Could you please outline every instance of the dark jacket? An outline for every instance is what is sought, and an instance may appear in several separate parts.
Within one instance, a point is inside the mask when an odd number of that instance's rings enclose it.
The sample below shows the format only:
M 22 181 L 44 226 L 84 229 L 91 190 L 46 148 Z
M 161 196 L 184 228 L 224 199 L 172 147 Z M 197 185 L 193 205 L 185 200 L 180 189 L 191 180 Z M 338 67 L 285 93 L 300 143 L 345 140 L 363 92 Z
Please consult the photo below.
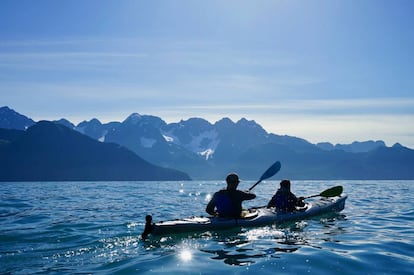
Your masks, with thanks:
M 305 204 L 302 199 L 298 199 L 292 192 L 284 192 L 279 189 L 276 193 L 271 199 L 268 204 L 267 207 L 276 207 L 277 211 L 286 212 L 292 212 L 296 210 L 296 207 L 301 207 L 305 206 Z
M 239 190 L 220 190 L 214 194 L 212 198 L 208 204 L 206 208 L 206 212 L 211 215 L 216 215 L 216 214 L 220 217 L 224 217 L 239 218 L 241 214 L 242 210 L 242 201 L 254 199 L 257 195 Z

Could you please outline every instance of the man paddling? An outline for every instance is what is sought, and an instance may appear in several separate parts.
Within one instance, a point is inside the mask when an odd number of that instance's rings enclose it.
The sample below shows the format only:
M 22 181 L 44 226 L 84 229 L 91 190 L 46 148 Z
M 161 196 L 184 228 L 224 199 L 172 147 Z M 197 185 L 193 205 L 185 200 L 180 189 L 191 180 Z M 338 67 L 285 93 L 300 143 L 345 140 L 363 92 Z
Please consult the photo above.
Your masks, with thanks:
M 211 215 L 215 216 L 233 218 L 240 218 L 242 211 L 242 201 L 246 200 L 250 200 L 256 198 L 256 195 L 252 193 L 239 190 L 237 190 L 238 185 L 240 181 L 238 175 L 234 173 L 230 173 L 226 178 L 227 188 L 219 191 L 215 193 L 206 208 L 206 212 Z
M 285 179 L 280 182 L 280 187 L 275 194 L 268 203 L 267 208 L 274 207 L 278 210 L 276 211 L 285 212 L 292 212 L 296 210 L 296 207 L 301 207 L 305 206 L 304 199 L 304 197 L 300 197 L 298 198 L 291 192 L 290 187 L 291 184 L 290 181 Z

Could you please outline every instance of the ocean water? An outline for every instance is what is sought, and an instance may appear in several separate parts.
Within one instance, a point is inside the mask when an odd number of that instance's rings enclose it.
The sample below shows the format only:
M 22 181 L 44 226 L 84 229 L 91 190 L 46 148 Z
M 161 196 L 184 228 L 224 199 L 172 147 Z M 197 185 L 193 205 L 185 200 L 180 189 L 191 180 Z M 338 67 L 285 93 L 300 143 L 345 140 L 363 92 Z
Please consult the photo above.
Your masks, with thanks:
M 145 214 L 152 214 L 155 221 L 165 220 L 197 215 L 205 215 L 204 210 L 209 197 L 217 190 L 224 186 L 224 182 L 211 182 L 194 181 L 190 182 L 48 182 L 0 183 L 0 274 L 156 274 L 160 273 L 183 274 L 246 274 L 258 272 L 265 274 L 414 274 L 414 181 L 292 181 L 292 191 L 298 195 L 308 195 L 317 194 L 329 187 L 342 185 L 348 197 L 344 211 L 336 215 L 326 215 L 307 220 L 254 228 L 242 228 L 226 231 L 159 237 L 143 241 L 140 236 L 144 228 Z M 261 182 L 254 190 L 258 197 L 254 200 L 244 203 L 244 207 L 264 205 L 277 188 L 279 180 Z M 248 189 L 255 182 L 247 181 L 240 183 L 240 189 Z

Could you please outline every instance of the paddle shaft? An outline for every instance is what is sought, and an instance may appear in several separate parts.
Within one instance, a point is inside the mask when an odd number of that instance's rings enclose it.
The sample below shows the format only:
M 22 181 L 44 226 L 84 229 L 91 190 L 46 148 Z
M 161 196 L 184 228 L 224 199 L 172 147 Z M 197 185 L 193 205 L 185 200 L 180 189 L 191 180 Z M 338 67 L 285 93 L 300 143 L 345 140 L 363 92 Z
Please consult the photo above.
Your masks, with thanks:
M 248 191 L 250 191 L 262 181 L 261 178 L 260 180 L 256 182 L 253 186 L 248 189 Z
M 248 189 L 248 191 L 250 191 L 262 181 L 273 176 L 279 171 L 281 167 L 281 163 L 278 161 L 277 161 L 265 171 L 260 178 L 253 186 Z
M 326 197 L 332 197 L 341 195 L 342 191 L 343 191 L 343 187 L 341 186 L 336 186 L 325 190 L 319 194 L 308 196 L 303 199 L 305 199 L 319 196 Z
M 320 196 L 320 194 L 315 194 L 317 195 L 313 195 L 305 197 L 303 198 L 306 199 Z

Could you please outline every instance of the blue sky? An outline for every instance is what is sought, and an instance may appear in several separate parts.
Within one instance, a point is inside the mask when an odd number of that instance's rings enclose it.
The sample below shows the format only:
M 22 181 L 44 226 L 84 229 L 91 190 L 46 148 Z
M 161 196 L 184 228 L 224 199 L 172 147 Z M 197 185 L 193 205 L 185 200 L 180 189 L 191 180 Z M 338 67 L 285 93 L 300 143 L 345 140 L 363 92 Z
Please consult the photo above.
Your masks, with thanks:
M 192 117 L 202 117 L 213 123 L 226 116 L 236 121 L 243 117 L 258 122 L 269 132 L 297 136 L 312 142 L 350 143 L 356 140 L 384 140 L 389 146 L 397 142 L 414 149 L 414 16 L 414 2 L 409 0 L 382 1 L 374 0 L 244 1 L 113 1 L 101 0 L 39 1 L 1 0 L 0 5 L 0 107 L 5 105 L 36 120 L 66 118 L 75 123 L 96 118 L 103 122 L 121 121 L 134 112 L 159 116 L 167 122 L 175 122 Z

